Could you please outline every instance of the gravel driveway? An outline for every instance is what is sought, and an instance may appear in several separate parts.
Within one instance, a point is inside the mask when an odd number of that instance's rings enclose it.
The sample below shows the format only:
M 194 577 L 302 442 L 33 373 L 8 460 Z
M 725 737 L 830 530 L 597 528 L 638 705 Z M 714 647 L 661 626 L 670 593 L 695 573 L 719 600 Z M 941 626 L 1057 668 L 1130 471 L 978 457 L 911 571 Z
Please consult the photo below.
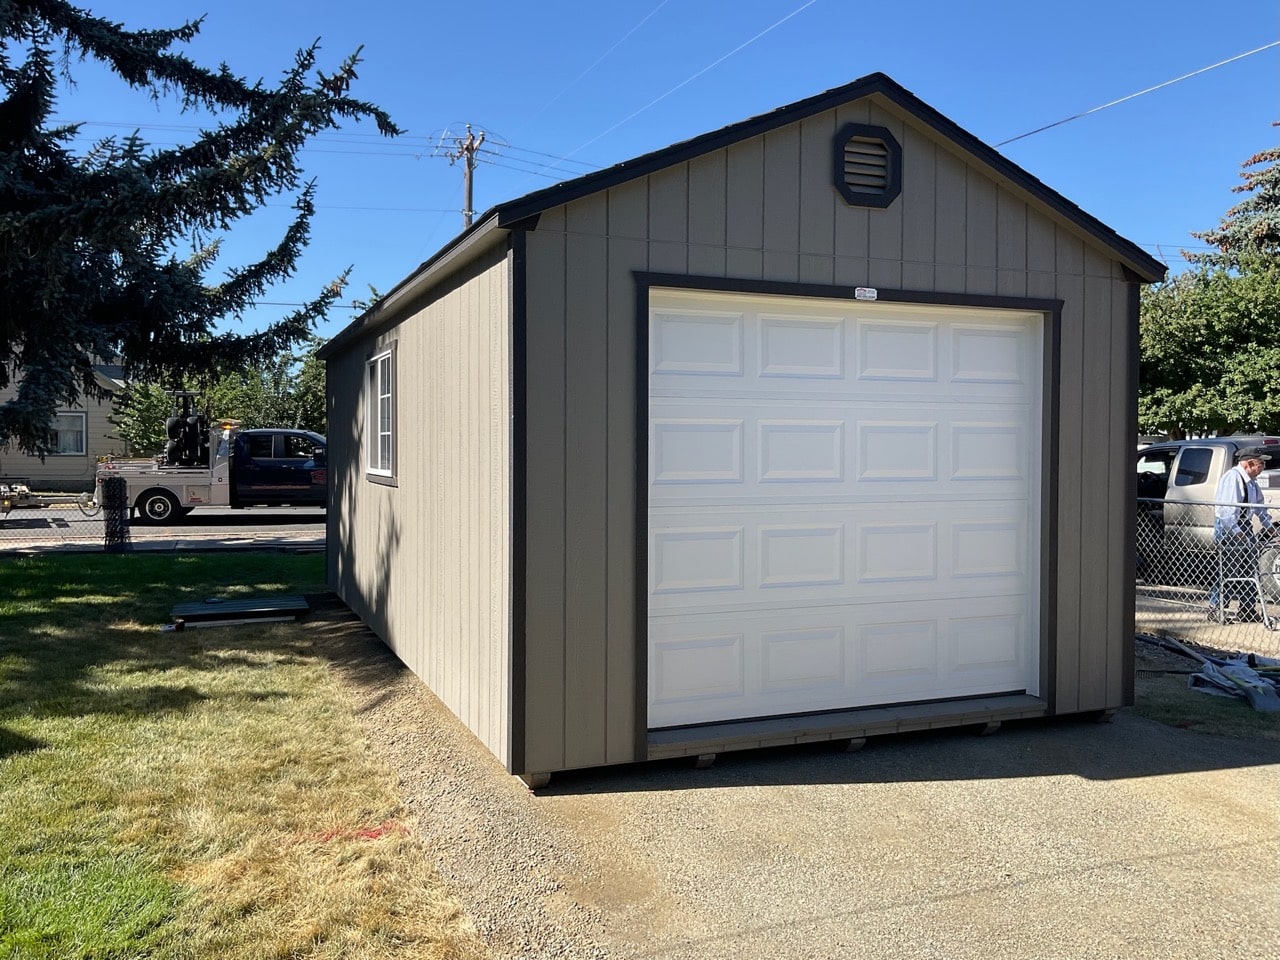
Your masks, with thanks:
M 1123 713 L 1112 723 L 1023 723 L 984 738 L 960 730 L 872 739 L 861 753 L 796 748 L 723 755 L 710 770 L 672 762 L 558 775 L 537 795 L 507 773 L 445 708 L 375 640 L 343 670 L 374 751 L 397 773 L 417 829 L 496 958 L 877 958 L 945 958 L 1271 960 L 1280 954 L 1280 745 L 1226 740 L 1169 728 Z

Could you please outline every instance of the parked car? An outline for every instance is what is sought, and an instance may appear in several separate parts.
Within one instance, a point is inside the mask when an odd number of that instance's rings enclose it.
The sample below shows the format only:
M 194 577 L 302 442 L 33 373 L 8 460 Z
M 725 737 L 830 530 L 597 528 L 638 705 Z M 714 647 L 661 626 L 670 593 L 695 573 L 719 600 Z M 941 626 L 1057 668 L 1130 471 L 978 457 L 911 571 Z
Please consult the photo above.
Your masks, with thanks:
M 1149 445 L 1137 451 L 1137 576 L 1155 583 L 1209 583 L 1216 575 L 1217 561 L 1213 537 L 1215 496 L 1219 479 L 1234 466 L 1236 452 L 1242 448 L 1276 446 L 1275 468 L 1264 471 L 1257 479 L 1265 503 L 1276 511 L 1276 519 L 1280 522 L 1280 436 L 1248 435 L 1169 441 Z M 1263 587 L 1269 599 L 1280 600 L 1280 546 L 1265 545 L 1260 554 Z

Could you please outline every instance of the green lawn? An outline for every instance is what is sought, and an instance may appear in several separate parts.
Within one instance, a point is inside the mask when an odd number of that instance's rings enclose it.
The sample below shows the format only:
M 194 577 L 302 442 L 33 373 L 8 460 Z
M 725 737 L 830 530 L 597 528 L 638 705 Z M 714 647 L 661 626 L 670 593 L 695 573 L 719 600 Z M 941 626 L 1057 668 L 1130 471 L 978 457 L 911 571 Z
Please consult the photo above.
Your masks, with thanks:
M 174 603 L 278 593 L 323 592 L 322 556 L 236 553 L 184 557 L 149 555 L 54 555 L 0 560 L 0 958 L 53 958 L 471 957 L 481 955 L 469 926 L 430 871 L 389 773 L 370 757 L 330 660 L 341 645 L 324 642 L 324 625 L 310 622 L 160 632 Z

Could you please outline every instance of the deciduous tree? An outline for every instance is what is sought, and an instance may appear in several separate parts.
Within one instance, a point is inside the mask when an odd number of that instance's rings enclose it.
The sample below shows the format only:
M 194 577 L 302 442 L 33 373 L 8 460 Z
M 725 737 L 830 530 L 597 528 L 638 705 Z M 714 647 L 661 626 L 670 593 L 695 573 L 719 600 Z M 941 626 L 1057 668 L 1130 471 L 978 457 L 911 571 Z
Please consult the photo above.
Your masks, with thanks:
M 1144 433 L 1193 434 L 1249 432 L 1280 433 L 1280 147 L 1247 158 L 1237 191 L 1248 196 L 1227 211 L 1216 229 L 1193 234 L 1214 249 L 1187 254 L 1192 269 L 1144 292 L 1140 328 L 1139 430 Z

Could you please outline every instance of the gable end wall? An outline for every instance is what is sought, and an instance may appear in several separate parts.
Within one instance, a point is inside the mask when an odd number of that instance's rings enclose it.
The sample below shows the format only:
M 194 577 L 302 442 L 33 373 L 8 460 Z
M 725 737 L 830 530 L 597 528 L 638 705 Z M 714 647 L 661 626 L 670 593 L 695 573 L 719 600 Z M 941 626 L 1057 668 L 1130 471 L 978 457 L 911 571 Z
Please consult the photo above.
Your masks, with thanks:
M 644 545 L 636 543 L 636 486 L 646 471 L 636 464 L 635 400 L 637 385 L 636 272 L 845 287 L 864 286 L 934 295 L 1062 301 L 1058 335 L 1045 382 L 1059 384 L 1058 408 L 1048 412 L 1045 473 L 1056 486 L 1056 536 L 1044 561 L 1056 595 L 1046 598 L 1046 691 L 1057 714 L 1121 706 L 1130 695 L 1132 672 L 1131 556 L 1125 536 L 1125 506 L 1113 495 L 1126 488 L 1132 442 L 1132 286 L 1116 263 L 1071 228 L 903 118 L 865 99 L 544 212 L 528 239 L 528 401 L 525 771 L 556 770 L 642 759 L 644 738 L 635 597 Z M 850 207 L 838 196 L 831 179 L 832 137 L 850 121 L 886 126 L 903 147 L 903 193 L 887 210 Z

